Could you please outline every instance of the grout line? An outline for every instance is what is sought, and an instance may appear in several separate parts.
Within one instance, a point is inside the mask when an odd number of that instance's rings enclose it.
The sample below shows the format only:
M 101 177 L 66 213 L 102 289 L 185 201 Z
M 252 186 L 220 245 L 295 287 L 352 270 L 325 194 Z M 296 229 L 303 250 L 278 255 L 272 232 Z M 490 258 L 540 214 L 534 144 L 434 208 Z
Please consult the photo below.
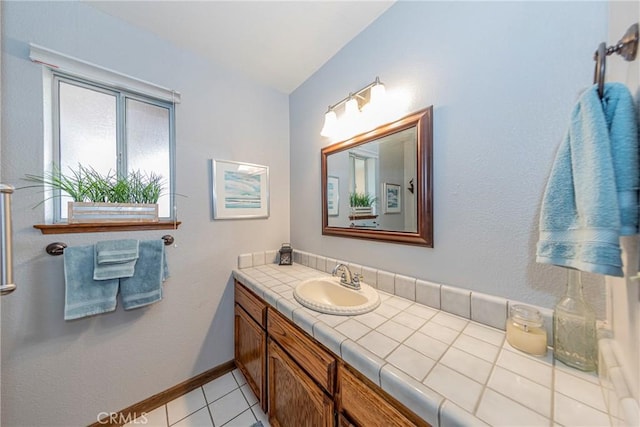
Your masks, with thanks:
M 166 427 L 169 427 L 169 419 L 168 410 L 168 406 L 166 403 L 164 406 L 163 404 L 165 411 L 165 415 Z M 205 400 L 206 402 L 206 397 Z

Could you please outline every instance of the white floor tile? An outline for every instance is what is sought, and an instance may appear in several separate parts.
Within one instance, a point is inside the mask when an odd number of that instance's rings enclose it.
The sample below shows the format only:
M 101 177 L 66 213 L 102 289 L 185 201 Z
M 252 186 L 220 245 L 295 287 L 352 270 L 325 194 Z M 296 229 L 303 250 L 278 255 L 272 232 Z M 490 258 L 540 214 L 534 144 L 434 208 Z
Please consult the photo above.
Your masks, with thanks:
M 198 387 L 190 392 L 167 403 L 167 408 L 169 424 L 171 425 L 193 413 L 206 406 L 206 401 L 201 387 Z
M 162 406 L 151 411 L 143 414 L 135 420 L 126 424 L 125 423 L 125 427 L 132 427 L 142 425 L 149 427 L 167 427 L 168 424 L 166 410 L 166 406 L 162 404 Z
M 259 405 L 260 404 L 256 404 L 251 407 L 251 409 L 254 415 L 258 421 L 261 421 L 264 427 L 270 427 L 270 424 L 268 420 L 268 416 L 263 412 Z
M 257 398 L 252 391 L 248 384 L 246 384 L 240 387 L 240 388 L 243 394 L 249 405 L 250 406 L 252 406 L 258 402 Z
M 209 412 L 206 407 L 205 407 L 176 423 L 171 427 L 213 427 L 214 425 L 211 419 Z
M 249 408 L 249 406 L 239 388 L 221 398 L 209 405 L 214 422 L 216 426 L 220 426 L 231 420 Z
M 233 375 L 237 382 L 239 386 L 246 384 L 246 379 L 242 373 L 239 369 L 234 369 L 232 372 Z
M 219 377 L 203 386 L 205 396 L 208 403 L 212 403 L 213 402 L 234 390 L 239 388 L 238 384 L 235 379 L 233 374 L 230 372 L 220 377 Z
M 256 419 L 251 409 L 247 409 L 239 415 L 222 426 L 225 427 L 250 427 L 256 423 Z

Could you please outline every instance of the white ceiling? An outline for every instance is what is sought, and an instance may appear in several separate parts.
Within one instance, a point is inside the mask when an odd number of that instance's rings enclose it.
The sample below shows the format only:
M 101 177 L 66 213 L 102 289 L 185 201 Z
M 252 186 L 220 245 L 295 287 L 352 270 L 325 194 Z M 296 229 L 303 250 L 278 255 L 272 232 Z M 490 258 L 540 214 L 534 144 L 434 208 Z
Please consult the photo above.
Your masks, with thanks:
M 188 1 L 184 0 L 164 1 L 97 1 L 87 0 L 88 4 L 118 18 L 154 33 L 182 48 L 189 50 L 287 94 L 293 91 L 344 46 L 392 5 L 395 0 L 361 1 Z

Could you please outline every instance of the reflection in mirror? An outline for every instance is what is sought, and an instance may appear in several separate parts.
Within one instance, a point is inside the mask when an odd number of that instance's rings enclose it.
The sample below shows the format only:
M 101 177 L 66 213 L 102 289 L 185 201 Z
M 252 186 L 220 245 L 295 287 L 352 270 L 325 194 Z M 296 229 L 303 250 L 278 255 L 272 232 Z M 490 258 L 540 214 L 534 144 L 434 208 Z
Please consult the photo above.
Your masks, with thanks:
M 431 159 L 432 145 L 432 106 L 395 122 L 387 124 L 367 133 L 322 149 L 323 211 L 323 234 L 355 237 L 429 246 L 433 246 L 432 219 Z

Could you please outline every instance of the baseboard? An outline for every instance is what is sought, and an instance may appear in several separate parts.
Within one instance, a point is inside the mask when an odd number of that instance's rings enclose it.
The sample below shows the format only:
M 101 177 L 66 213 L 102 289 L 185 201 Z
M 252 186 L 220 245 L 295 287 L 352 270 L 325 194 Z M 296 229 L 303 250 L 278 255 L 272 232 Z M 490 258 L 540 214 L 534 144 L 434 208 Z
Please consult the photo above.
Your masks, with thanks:
M 236 367 L 234 359 L 213 368 L 159 393 L 117 412 L 109 414 L 88 427 L 119 426 L 132 421 L 143 414 L 149 412 L 213 380 L 233 370 Z

